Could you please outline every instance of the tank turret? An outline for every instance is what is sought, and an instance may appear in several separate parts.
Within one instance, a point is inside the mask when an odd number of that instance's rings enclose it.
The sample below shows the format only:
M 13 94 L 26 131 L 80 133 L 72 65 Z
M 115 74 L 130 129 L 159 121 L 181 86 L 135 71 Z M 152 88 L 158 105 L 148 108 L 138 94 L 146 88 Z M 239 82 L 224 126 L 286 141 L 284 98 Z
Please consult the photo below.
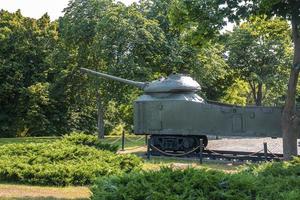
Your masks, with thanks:
M 262 137 L 280 137 L 281 133 L 280 118 L 281 120 L 282 107 L 265 107 L 229 105 L 204 101 L 196 92 L 201 89 L 199 84 L 189 76 L 181 74 L 173 74 L 165 78 L 149 82 L 141 82 L 129 80 L 106 74 L 83 68 L 81 70 L 93 75 L 118 81 L 135 86 L 144 90 L 144 94 L 138 97 L 134 102 L 134 133 L 138 135 L 150 135 L 150 143 L 157 149 L 164 151 L 182 151 L 189 152 L 199 147 L 201 138 L 205 147 L 208 141 L 206 135 L 229 136 Z
M 166 93 L 191 92 L 195 92 L 199 90 L 200 90 L 200 85 L 194 80 L 190 77 L 186 75 L 180 74 L 172 74 L 166 78 L 162 78 L 149 83 L 147 85 L 144 89 L 145 93 Z
M 166 78 L 161 78 L 161 79 L 150 82 L 141 82 L 129 80 L 110 75 L 103 73 L 97 72 L 89 69 L 83 68 L 81 68 L 81 70 L 90 74 L 114 80 L 128 84 L 133 85 L 140 88 L 144 90 L 145 93 L 170 93 L 191 92 L 195 92 L 201 89 L 200 85 L 194 80 L 189 76 L 181 74 L 173 74 L 169 76 Z

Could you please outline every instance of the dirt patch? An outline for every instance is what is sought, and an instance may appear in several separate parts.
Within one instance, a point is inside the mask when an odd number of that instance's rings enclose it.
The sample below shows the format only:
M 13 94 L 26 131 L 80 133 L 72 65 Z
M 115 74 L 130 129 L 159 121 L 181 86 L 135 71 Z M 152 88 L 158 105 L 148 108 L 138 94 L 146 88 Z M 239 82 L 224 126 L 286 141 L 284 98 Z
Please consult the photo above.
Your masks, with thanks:
M 0 184 L 0 199 L 1 197 L 10 198 L 20 198 L 24 199 L 28 197 L 29 198 L 49 198 L 68 199 L 88 199 L 91 195 L 91 193 L 88 187 L 52 187 L 30 186 L 20 185 L 4 184 Z
M 137 154 L 140 153 L 145 154 L 146 150 L 147 152 L 147 147 L 145 146 L 136 146 L 138 147 L 133 147 L 124 149 L 124 151 L 120 150 L 116 153 L 123 154 L 133 153 Z

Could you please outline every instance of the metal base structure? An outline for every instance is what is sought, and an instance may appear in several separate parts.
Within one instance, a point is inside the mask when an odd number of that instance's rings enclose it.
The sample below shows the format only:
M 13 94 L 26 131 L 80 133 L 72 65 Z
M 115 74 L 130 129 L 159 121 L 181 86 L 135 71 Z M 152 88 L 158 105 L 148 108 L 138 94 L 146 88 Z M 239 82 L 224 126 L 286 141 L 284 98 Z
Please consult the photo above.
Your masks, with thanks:
M 183 152 L 185 153 L 191 151 L 196 148 L 200 145 L 201 138 L 203 142 L 203 146 L 206 147 L 208 143 L 208 141 L 207 136 L 203 135 L 197 136 L 194 135 L 188 136 L 168 135 L 151 135 L 150 140 L 150 144 L 155 147 L 151 150 L 154 151 L 158 149 L 165 152 Z M 197 152 L 199 152 L 199 149 L 197 149 Z
M 205 150 L 203 153 L 203 157 L 214 160 L 220 159 L 224 160 L 247 161 L 257 162 L 264 161 L 280 161 L 283 159 L 283 155 L 281 154 L 266 153 L 261 151 L 255 152 L 232 151 L 227 151 L 213 150 L 215 151 L 209 150 Z
M 283 154 L 274 154 L 267 149 L 267 143 L 263 143 L 263 149 L 256 152 L 232 151 L 212 150 L 205 148 L 207 144 L 207 136 L 197 138 L 193 136 L 185 137 L 187 136 L 168 136 L 152 135 L 148 141 L 147 150 L 147 158 L 150 159 L 150 156 L 160 156 L 173 157 L 198 158 L 202 164 L 203 158 L 211 160 L 243 161 L 241 162 L 248 161 L 254 162 L 267 161 L 279 161 L 283 159 Z M 185 146 L 185 143 L 190 146 Z
M 150 150 L 148 157 L 149 160 L 150 156 L 159 157 L 177 157 L 191 159 L 200 159 L 200 163 L 202 163 L 202 159 L 210 160 L 235 161 L 245 162 L 248 161 L 254 162 L 269 161 L 279 161 L 283 160 L 283 155 L 281 154 L 272 154 L 268 153 L 267 156 L 263 153 L 249 152 L 227 151 L 223 151 L 215 150 L 216 151 L 204 150 L 202 154 L 198 153 L 194 153 L 196 152 L 186 155 L 182 156 L 182 154 L 175 155 L 177 154 L 173 153 L 173 155 L 170 155 L 167 151 L 167 154 L 157 153 L 157 151 L 154 152 Z

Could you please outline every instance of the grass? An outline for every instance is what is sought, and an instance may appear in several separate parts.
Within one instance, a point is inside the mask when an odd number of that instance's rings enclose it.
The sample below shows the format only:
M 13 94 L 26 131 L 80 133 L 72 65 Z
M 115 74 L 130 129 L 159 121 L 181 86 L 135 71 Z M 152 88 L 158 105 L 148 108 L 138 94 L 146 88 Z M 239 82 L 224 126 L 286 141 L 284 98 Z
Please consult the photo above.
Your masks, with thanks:
M 25 185 L 9 184 L 0 184 L 0 200 L 3 199 L 11 200 L 14 199 L 34 200 L 41 199 L 45 200 L 56 199 L 89 199 L 90 195 L 91 195 L 90 191 L 88 187 L 52 187 L 30 186 Z
M 0 146 L 7 144 L 11 144 L 28 143 L 47 143 L 52 142 L 60 138 L 58 137 L 21 137 L 19 138 L 0 138 Z
M 136 147 L 145 145 L 145 136 L 139 136 L 129 135 L 131 136 L 126 135 L 125 138 L 125 148 L 127 149 L 134 148 Z M 104 143 L 113 143 L 119 145 L 120 149 L 122 144 L 122 140 L 121 136 L 106 136 L 103 140 Z
M 159 158 L 155 157 L 151 157 L 151 159 L 149 160 L 145 160 L 145 162 L 143 166 L 143 170 L 158 170 L 162 167 L 167 167 L 183 169 L 191 167 L 194 168 L 206 168 L 223 171 L 225 172 L 232 173 L 237 172 L 240 166 L 238 165 L 234 165 L 231 163 L 229 163 L 207 162 L 202 164 L 200 164 L 198 160 L 191 160 L 176 158 L 164 158 L 166 157 Z
M 21 137 L 17 138 L 0 138 L 0 146 L 2 145 L 9 144 L 28 143 L 47 143 L 52 142 L 60 138 L 61 137 Z M 145 137 L 143 136 L 126 136 L 125 139 L 125 148 L 134 148 L 136 147 L 145 145 Z M 117 144 L 121 149 L 122 139 L 121 141 L 121 136 L 107 136 L 103 139 L 100 140 L 104 143 L 112 143 Z

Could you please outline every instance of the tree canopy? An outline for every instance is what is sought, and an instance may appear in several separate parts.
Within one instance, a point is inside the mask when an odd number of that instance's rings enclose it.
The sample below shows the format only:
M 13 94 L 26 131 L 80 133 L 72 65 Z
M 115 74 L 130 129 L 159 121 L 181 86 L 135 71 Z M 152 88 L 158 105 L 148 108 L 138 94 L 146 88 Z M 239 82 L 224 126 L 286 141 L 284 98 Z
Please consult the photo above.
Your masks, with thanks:
M 132 127 L 132 102 L 141 92 L 134 87 L 109 81 L 103 81 L 83 75 L 80 71 L 81 67 L 97 70 L 132 80 L 149 81 L 173 73 L 189 73 L 202 85 L 202 90 L 199 94 L 207 99 L 239 104 L 271 105 L 285 101 L 282 123 L 286 154 L 295 155 L 295 134 L 299 128 L 299 117 L 295 110 L 296 88 L 298 80 L 300 57 L 300 46 L 299 27 L 300 21 L 299 10 L 300 4 L 297 0 L 280 1 L 254 0 L 250 1 L 238 0 L 229 1 L 205 0 L 142 0 L 129 6 L 110 0 L 71 0 L 64 10 L 64 14 L 59 20 L 51 22 L 47 14 L 37 20 L 22 16 L 21 12 L 10 13 L 4 10 L 0 10 L 0 106 L 0 124 L 1 136 L 42 135 L 60 135 L 75 129 L 93 133 L 98 128 L 100 134 L 112 132 L 116 127 L 125 129 L 130 132 Z M 223 28 L 229 22 L 235 22 L 236 26 L 231 33 L 224 33 Z M 287 78 L 289 83 L 285 94 Z M 294 53 L 293 64 L 290 56 Z
M 286 90 L 285 86 L 288 78 L 288 71 L 286 66 L 291 66 L 291 48 L 291 40 L 289 36 L 290 29 L 288 23 L 280 18 L 276 18 L 268 20 L 265 16 L 256 16 L 251 18 L 246 22 L 242 23 L 240 26 L 235 28 L 229 36 L 226 47 L 228 55 L 228 62 L 230 66 L 237 74 L 241 79 L 248 83 L 251 90 L 252 101 L 255 105 L 260 106 L 264 103 L 264 105 L 272 105 L 278 103 Z
M 46 134 L 50 132 L 55 132 L 56 127 L 55 122 L 56 115 L 55 100 L 51 98 L 51 87 L 50 83 L 54 82 L 53 72 L 56 70 L 51 67 L 51 53 L 55 48 L 58 37 L 57 27 L 56 23 L 51 23 L 48 15 L 46 14 L 37 20 L 23 17 L 19 11 L 12 13 L 2 10 L 0 10 L 0 75 L 1 79 L 0 84 L 0 90 L 1 96 L 0 101 L 1 109 L 0 120 L 1 126 L 0 130 L 4 136 L 23 135 L 29 133 L 33 135 Z

